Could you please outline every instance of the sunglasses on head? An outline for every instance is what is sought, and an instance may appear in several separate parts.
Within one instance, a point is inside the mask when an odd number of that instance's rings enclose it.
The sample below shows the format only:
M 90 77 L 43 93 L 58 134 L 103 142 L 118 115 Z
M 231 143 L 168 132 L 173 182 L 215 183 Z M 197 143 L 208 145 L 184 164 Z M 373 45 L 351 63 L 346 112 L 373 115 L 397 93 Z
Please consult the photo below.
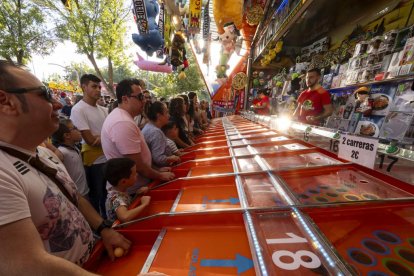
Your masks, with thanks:
M 39 87 L 22 88 L 18 88 L 5 90 L 5 92 L 15 94 L 22 94 L 32 92 L 41 92 L 41 94 L 47 101 L 52 102 L 53 96 L 52 97 L 52 92 L 48 87 L 44 86 L 37 86 Z

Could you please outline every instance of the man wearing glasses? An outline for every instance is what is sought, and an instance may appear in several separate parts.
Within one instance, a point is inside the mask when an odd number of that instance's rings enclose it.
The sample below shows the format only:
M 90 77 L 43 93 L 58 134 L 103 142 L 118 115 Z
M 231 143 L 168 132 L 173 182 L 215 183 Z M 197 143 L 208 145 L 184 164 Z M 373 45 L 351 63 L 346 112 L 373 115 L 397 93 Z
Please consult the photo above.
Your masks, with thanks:
M 132 195 L 139 190 L 143 186 L 149 183 L 150 179 L 159 179 L 163 181 L 173 180 L 174 174 L 168 171 L 168 169 L 161 171 L 156 170 L 151 167 L 152 160 L 150 151 L 141 132 L 133 118 L 139 115 L 143 112 L 146 101 L 145 97 L 140 85 L 141 81 L 137 79 L 126 79 L 117 84 L 116 95 L 118 103 L 118 107 L 111 112 L 105 121 L 101 132 L 103 150 L 107 159 L 122 157 L 128 157 L 136 162 L 138 177 L 137 183 L 127 191 Z M 107 185 L 107 189 L 111 189 L 110 185 Z
M 100 135 L 104 121 L 108 114 L 107 108 L 96 103 L 101 99 L 101 92 L 100 79 L 92 74 L 85 74 L 80 78 L 80 82 L 84 97 L 72 109 L 70 118 L 75 126 L 80 130 L 83 139 L 82 144 L 82 152 L 84 165 L 88 184 L 90 189 L 89 196 L 91 202 L 95 209 L 104 217 L 106 217 L 105 203 L 106 199 L 106 194 L 105 181 L 103 177 L 103 166 L 106 161 L 102 148 Z
M 79 266 L 87 260 L 93 247 L 94 240 L 91 228 L 100 233 L 110 257 L 114 259 L 113 248 L 121 247 L 128 251 L 131 243 L 118 233 L 103 225 L 103 220 L 90 204 L 77 191 L 64 166 L 55 155 L 48 150 L 38 146 L 59 127 L 58 110 L 63 106 L 52 98 L 50 91 L 32 74 L 6 61 L 0 61 L 0 151 L 0 199 L 2 203 L 0 207 L 0 238 L 2 242 L 0 249 L 0 275 L 90 275 Z

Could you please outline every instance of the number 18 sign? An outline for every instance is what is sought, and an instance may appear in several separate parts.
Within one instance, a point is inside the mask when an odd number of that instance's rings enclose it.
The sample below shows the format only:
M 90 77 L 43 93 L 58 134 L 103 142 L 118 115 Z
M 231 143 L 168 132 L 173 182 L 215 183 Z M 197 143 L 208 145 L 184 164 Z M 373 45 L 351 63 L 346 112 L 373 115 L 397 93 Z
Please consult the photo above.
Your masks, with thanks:
M 338 157 L 352 162 L 357 163 L 365 167 L 374 168 L 375 161 L 378 144 L 378 140 L 374 139 L 356 136 L 346 135 L 341 135 L 339 142 L 339 148 Z

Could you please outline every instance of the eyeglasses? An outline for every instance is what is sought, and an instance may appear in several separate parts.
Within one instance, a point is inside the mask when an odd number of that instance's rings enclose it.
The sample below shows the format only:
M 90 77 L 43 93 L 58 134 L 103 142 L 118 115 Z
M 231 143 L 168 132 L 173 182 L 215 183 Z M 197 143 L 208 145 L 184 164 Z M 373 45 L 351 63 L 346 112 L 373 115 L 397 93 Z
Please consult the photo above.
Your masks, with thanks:
M 42 96 L 47 100 L 47 101 L 52 102 L 53 96 L 52 97 L 52 92 L 48 87 L 44 86 L 37 86 L 39 87 L 21 88 L 17 88 L 13 89 L 5 90 L 6 93 L 19 94 L 30 93 L 28 92 L 35 91 L 40 91 Z
M 131 95 L 127 97 L 138 99 L 136 100 L 142 101 L 144 98 L 144 94 L 142 93 L 140 93 L 136 95 Z
M 79 129 L 75 126 L 71 127 L 73 128 L 68 128 L 69 132 L 74 131 L 72 130 L 77 130 Z

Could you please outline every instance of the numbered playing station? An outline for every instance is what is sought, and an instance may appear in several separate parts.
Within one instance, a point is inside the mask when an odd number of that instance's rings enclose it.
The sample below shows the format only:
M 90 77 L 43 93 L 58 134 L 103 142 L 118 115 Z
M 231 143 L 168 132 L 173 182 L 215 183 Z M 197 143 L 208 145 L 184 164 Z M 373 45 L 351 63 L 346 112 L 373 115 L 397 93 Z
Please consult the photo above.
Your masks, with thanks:
M 137 219 L 124 224 L 116 223 L 115 228 L 134 243 L 126 255 L 111 262 L 99 243 L 85 268 L 103 275 L 133 275 L 155 271 L 171 275 L 414 275 L 414 204 L 411 199 L 414 193 L 413 186 L 372 169 L 341 159 L 331 152 L 291 136 L 288 132 L 282 132 L 240 116 L 230 116 L 213 120 L 212 125 L 182 157 L 187 160 L 173 168 L 179 178 L 166 183 L 152 182 L 149 194 L 153 202 Z M 139 198 L 131 207 L 139 203 Z

